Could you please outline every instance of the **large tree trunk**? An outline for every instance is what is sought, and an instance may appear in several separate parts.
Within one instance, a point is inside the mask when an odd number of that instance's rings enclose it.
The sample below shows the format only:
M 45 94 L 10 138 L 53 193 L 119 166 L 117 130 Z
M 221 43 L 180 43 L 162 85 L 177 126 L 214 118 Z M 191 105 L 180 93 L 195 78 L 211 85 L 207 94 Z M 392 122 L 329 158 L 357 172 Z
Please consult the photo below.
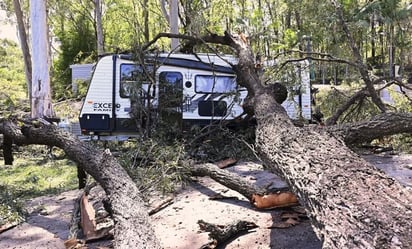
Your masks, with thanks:
M 54 117 L 51 99 L 50 77 L 49 72 L 50 68 L 49 53 L 48 28 L 47 24 L 46 7 L 46 0 L 30 0 L 30 6 L 32 38 L 32 64 L 33 68 L 32 77 L 31 114 L 32 118 Z
M 104 189 L 109 199 L 110 206 L 115 223 L 114 244 L 114 248 L 139 248 L 143 249 L 150 248 L 160 248 L 159 243 L 155 236 L 154 231 L 150 225 L 148 219 L 148 214 L 139 195 L 139 191 L 136 185 L 125 171 L 108 150 L 102 152 L 91 144 L 79 141 L 75 136 L 60 130 L 55 126 L 48 125 L 37 128 L 30 126 L 25 126 L 20 129 L 13 123 L 9 121 L 3 121 L 3 125 L 0 125 L 0 132 L 12 138 L 15 144 L 41 144 L 58 147 L 64 150 L 67 156 L 74 161 L 96 180 Z
M 252 95 L 251 101 L 258 124 L 256 132 L 256 139 L 257 145 L 268 168 L 283 177 L 293 191 L 299 198 L 300 202 L 306 209 L 316 233 L 323 242 L 323 248 L 412 248 L 412 226 L 410 222 L 412 218 L 412 194 L 397 182 L 380 171 L 353 152 L 341 141 L 335 138 L 325 131 L 305 127 L 299 128 L 294 126 L 284 110 L 275 100 L 271 91 L 262 85 L 254 68 L 253 55 L 248 45 L 239 39 L 232 36 L 232 47 L 236 47 L 239 57 L 239 63 L 235 68 L 240 83 L 248 88 L 248 92 Z

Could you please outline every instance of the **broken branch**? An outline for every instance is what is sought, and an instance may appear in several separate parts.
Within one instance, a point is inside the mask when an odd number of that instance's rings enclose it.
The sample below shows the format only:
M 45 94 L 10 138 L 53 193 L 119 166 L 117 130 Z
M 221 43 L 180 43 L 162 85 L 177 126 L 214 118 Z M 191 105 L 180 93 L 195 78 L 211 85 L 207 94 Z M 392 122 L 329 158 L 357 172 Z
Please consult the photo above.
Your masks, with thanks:
M 226 225 L 218 225 L 209 223 L 199 219 L 198 223 L 201 231 L 209 232 L 209 237 L 213 240 L 206 245 L 202 246 L 202 248 L 215 248 L 221 244 L 227 241 L 231 238 L 237 235 L 241 232 L 245 232 L 258 227 L 255 223 L 247 221 L 241 220 L 234 221 L 233 223 Z M 207 246 L 213 243 L 214 247 Z

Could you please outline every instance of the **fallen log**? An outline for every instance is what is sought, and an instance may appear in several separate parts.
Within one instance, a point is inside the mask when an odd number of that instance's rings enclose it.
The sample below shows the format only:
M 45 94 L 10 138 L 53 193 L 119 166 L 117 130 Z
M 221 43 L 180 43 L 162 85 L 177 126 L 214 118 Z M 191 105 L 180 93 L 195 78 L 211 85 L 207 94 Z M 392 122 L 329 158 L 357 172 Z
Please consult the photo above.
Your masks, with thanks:
M 324 128 L 329 132 L 335 136 L 339 136 L 344 140 L 346 144 L 358 144 L 372 141 L 374 139 L 382 138 L 386 136 L 403 133 L 412 133 L 412 113 L 396 113 L 391 112 L 378 115 L 368 120 L 360 122 L 349 124 L 329 126 Z
M 262 194 L 266 193 L 266 189 L 257 186 L 248 181 L 236 174 L 220 168 L 214 164 L 210 163 L 205 164 L 196 164 L 191 167 L 191 172 L 192 176 L 199 176 L 201 177 L 208 176 L 217 182 L 241 194 L 249 200 L 251 200 L 253 194 Z
M 215 163 L 220 169 L 224 169 L 224 168 L 232 166 L 236 164 L 238 160 L 237 160 L 233 158 L 228 158 L 223 160 L 222 160 Z

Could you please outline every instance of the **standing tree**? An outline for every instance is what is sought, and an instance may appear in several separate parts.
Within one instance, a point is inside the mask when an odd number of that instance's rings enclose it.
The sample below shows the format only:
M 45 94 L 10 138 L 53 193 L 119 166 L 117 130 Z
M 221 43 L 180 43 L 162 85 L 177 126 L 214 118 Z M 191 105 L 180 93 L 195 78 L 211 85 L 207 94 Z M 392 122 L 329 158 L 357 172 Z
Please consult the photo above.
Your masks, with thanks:
M 33 55 L 32 60 L 33 69 L 32 78 L 31 118 L 41 118 L 45 117 L 50 118 L 54 117 L 51 96 L 50 79 L 49 70 L 50 72 L 49 48 L 48 31 L 46 7 L 46 0 L 32 0 L 30 3 L 31 25 L 32 29 L 32 51 Z
M 178 0 L 171 0 L 170 3 L 170 18 L 169 23 L 170 21 L 170 27 L 171 33 L 176 34 L 180 33 L 179 32 L 178 25 Z M 171 49 L 172 51 L 177 49 L 179 45 L 179 40 L 177 39 L 172 39 L 171 45 Z
M 95 10 L 95 26 L 97 41 L 97 51 L 98 55 L 103 55 L 104 53 L 104 44 L 102 20 L 102 14 L 100 0 L 94 0 Z
M 27 35 L 26 28 L 24 20 L 23 12 L 21 8 L 20 0 L 13 0 L 14 11 L 16 16 L 18 30 L 20 41 L 22 51 L 23 55 L 25 72 L 27 85 L 28 93 L 29 98 L 31 99 L 32 77 L 32 68 L 31 59 L 30 48 L 29 48 Z

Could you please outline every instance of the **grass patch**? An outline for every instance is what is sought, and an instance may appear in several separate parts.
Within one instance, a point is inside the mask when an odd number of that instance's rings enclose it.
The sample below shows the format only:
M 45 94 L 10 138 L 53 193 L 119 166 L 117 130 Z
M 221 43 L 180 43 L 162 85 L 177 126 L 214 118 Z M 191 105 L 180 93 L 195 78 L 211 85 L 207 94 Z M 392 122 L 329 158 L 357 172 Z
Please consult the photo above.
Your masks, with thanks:
M 17 158 L 15 161 L 13 166 L 1 166 L 0 175 L 0 184 L 15 189 L 15 193 L 17 197 L 26 199 L 49 194 L 54 194 L 77 188 L 77 171 L 75 165 L 70 161 L 66 159 L 58 160 L 49 160 L 42 158 Z
M 24 208 L 24 201 L 39 196 L 51 194 L 57 194 L 69 190 L 76 189 L 78 185 L 77 170 L 74 163 L 66 159 L 54 160 L 48 158 L 32 156 L 30 157 L 26 156 L 16 158 L 12 166 L 5 166 L 3 160 L 0 164 L 0 225 L 17 221 L 22 221 L 25 215 Z

